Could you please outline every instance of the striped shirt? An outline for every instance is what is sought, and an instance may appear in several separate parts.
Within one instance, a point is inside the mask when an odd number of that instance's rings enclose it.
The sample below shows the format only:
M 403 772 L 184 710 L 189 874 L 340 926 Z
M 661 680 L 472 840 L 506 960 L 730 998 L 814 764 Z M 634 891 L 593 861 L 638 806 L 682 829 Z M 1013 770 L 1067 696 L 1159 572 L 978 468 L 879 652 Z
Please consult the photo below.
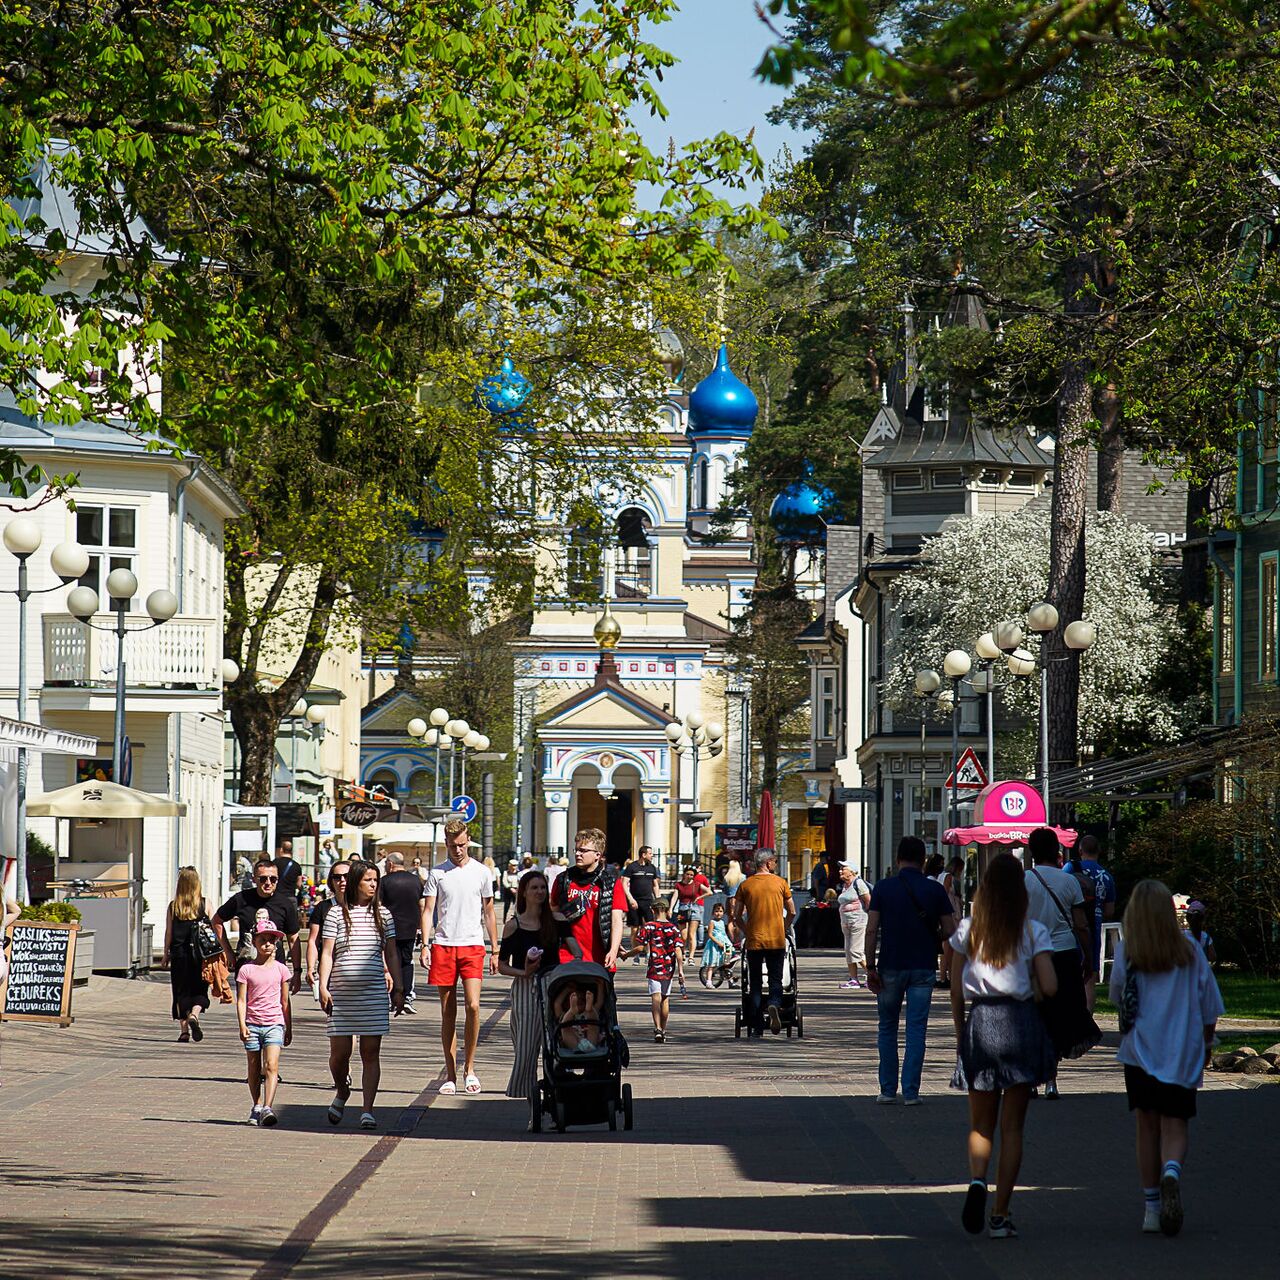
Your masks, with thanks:
M 382 1035 L 389 1031 L 389 1003 L 384 974 L 383 951 L 384 940 L 394 940 L 395 932 L 392 916 L 386 908 L 380 908 L 384 935 L 380 940 L 371 907 L 350 907 L 351 929 L 348 935 L 342 910 L 338 906 L 330 911 L 323 925 L 322 938 L 334 940 L 333 965 L 327 986 L 334 1004 L 329 1026 L 329 1035 Z

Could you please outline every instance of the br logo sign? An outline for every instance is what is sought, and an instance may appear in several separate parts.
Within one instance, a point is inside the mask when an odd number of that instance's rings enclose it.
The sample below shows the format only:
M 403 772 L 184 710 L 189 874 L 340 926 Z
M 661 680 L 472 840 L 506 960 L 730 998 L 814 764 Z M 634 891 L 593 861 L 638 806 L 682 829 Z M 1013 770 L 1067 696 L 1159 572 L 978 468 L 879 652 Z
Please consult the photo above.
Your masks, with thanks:
M 1027 808 L 1027 798 L 1018 791 L 1009 791 L 1001 797 L 1000 804 L 1002 812 L 1007 818 L 1016 820 L 1022 817 Z

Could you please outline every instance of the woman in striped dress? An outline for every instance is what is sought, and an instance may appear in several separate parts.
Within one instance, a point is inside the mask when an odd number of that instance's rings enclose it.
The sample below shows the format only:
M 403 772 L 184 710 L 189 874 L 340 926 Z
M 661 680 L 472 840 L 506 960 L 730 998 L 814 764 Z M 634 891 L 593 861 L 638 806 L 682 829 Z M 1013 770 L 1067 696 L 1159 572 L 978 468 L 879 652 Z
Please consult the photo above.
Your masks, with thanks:
M 549 887 L 546 877 L 538 869 L 523 873 L 518 885 L 515 915 L 506 921 L 500 946 L 499 972 L 512 978 L 511 1032 L 515 1054 L 513 1069 L 505 1092 L 508 1097 L 533 1099 L 537 1086 L 541 1018 L 534 975 L 555 965 L 559 955 L 558 931 L 548 903 Z
M 360 1038 L 363 1106 L 359 1127 L 372 1131 L 378 1126 L 372 1110 L 380 1081 L 380 1043 L 389 1030 L 389 1003 L 399 1014 L 404 998 L 392 916 L 380 901 L 379 872 L 374 864 L 352 860 L 344 892 L 324 922 L 319 970 L 319 1001 L 329 1018 L 330 1055 L 329 1064 L 336 1092 L 327 1114 L 331 1124 L 339 1125 L 351 1088 L 349 1069 L 354 1037 Z

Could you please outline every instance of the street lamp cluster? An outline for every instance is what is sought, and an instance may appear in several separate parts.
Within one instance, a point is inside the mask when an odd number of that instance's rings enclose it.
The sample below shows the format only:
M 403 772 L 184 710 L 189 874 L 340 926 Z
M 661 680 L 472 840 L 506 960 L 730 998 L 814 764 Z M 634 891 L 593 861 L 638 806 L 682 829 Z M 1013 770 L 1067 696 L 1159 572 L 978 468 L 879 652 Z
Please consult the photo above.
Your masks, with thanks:
M 724 725 L 715 721 L 706 722 L 701 714 L 695 711 L 686 714 L 682 721 L 674 721 L 666 726 L 665 734 L 677 755 L 689 755 L 691 762 L 692 812 L 681 815 L 681 819 L 693 834 L 694 854 L 699 852 L 700 832 L 712 814 L 698 809 L 699 787 L 698 777 L 700 760 L 717 757 L 724 749 Z
M 449 781 L 450 803 L 454 794 L 455 772 L 455 759 L 459 761 L 461 793 L 466 795 L 466 775 L 467 751 L 486 753 L 491 745 L 489 738 L 471 727 L 465 720 L 452 717 L 446 709 L 438 707 L 429 712 L 429 722 L 419 717 L 412 718 L 405 727 L 409 736 L 420 741 L 426 746 L 435 748 L 435 780 L 434 803 L 437 809 L 443 807 L 441 795 L 441 750 L 449 751 Z
M 936 696 L 938 707 L 952 717 L 952 751 L 951 826 L 956 823 L 960 686 L 967 676 L 971 688 L 986 699 L 987 763 L 989 777 L 994 779 L 994 731 L 992 696 L 998 686 L 994 666 L 1002 660 L 1013 678 L 1027 678 L 1040 671 L 1039 733 L 1039 784 L 1047 811 L 1049 802 L 1048 689 L 1048 662 L 1043 651 L 1046 637 L 1059 626 L 1059 610 L 1049 602 L 1033 604 L 1022 621 L 1010 620 L 998 624 L 975 639 L 974 650 L 983 667 L 973 673 L 969 652 L 956 648 L 945 655 L 942 672 L 952 681 L 951 689 L 942 689 L 942 677 L 930 667 L 915 673 L 915 693 L 922 699 Z M 1065 625 L 1062 638 L 1067 649 L 1078 653 L 1090 649 L 1097 639 L 1096 625 L 1081 618 Z M 1039 638 L 1039 655 L 1022 646 L 1031 634 Z M 923 754 L 924 725 L 922 717 L 921 733 Z

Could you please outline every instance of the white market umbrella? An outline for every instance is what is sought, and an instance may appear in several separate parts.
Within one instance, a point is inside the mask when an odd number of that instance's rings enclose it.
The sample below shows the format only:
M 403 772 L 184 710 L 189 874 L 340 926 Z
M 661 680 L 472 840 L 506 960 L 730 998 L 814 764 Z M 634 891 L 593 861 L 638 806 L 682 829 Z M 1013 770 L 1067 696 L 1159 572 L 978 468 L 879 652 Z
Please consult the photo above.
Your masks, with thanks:
M 375 823 L 362 831 L 365 836 L 372 835 L 379 848 L 406 845 L 429 844 L 433 842 L 433 834 L 436 829 L 435 824 L 425 823 Z
M 26 808 L 29 816 L 40 817 L 115 819 L 186 816 L 187 804 L 162 796 L 127 787 L 108 781 L 86 781 L 52 792 L 29 796 Z

